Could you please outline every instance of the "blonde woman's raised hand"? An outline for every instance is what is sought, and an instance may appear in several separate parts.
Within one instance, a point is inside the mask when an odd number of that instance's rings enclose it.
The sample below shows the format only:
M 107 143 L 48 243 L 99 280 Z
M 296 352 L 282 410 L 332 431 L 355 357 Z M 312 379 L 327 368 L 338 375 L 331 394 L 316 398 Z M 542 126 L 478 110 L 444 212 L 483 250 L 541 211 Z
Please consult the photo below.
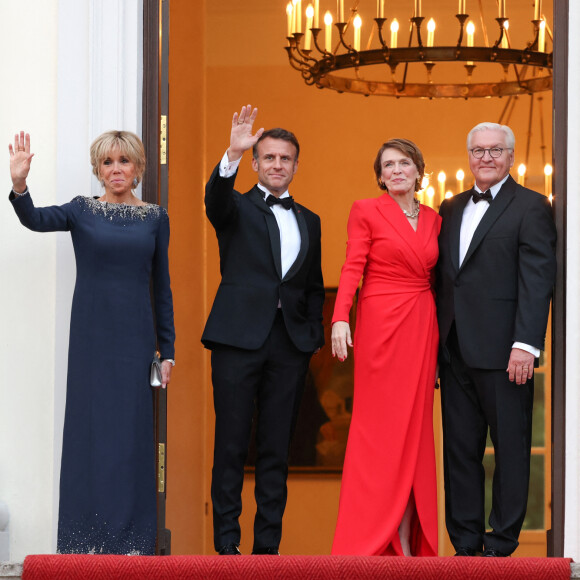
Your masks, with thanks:
M 10 170 L 13 186 L 13 190 L 17 193 L 23 193 L 26 189 L 26 180 L 30 169 L 32 157 L 35 155 L 30 153 L 30 134 L 21 131 L 14 136 L 14 144 L 9 144 L 10 164 Z

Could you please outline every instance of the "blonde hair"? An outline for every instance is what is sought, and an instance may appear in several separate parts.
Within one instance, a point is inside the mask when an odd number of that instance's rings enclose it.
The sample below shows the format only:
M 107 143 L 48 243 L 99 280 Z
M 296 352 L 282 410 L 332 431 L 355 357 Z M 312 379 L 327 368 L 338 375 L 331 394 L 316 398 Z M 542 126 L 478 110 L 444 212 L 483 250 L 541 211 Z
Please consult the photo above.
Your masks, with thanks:
M 90 148 L 90 159 L 94 175 L 100 180 L 99 169 L 100 165 L 110 154 L 113 150 L 117 150 L 120 154 L 125 156 L 135 165 L 137 182 L 141 182 L 146 166 L 146 158 L 143 144 L 139 137 L 134 133 L 127 131 L 112 130 L 102 134 L 93 141 Z

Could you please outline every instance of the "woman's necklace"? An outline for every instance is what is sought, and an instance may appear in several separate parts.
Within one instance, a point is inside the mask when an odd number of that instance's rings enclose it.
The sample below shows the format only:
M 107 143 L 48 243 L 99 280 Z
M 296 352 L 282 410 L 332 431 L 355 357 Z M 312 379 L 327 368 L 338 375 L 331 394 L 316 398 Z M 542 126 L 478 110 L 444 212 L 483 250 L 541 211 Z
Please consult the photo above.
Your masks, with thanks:
M 420 209 L 420 204 L 418 199 L 414 197 L 413 202 L 413 204 L 414 208 L 412 212 L 409 212 L 402 208 L 401 208 L 404 214 L 407 218 L 413 219 L 418 217 Z

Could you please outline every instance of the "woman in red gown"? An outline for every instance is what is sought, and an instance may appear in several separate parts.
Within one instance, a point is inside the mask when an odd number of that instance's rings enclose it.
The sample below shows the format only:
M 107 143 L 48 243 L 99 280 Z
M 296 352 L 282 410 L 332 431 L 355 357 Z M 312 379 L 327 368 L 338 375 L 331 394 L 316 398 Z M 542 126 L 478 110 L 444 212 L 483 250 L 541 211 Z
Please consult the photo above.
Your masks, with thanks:
M 332 351 L 341 361 L 347 357 L 347 346 L 353 346 L 348 322 L 351 305 L 361 277 L 363 281 L 358 300 L 354 349 L 355 362 L 353 411 L 343 472 L 338 519 L 332 550 L 332 554 L 437 556 L 437 498 L 432 414 L 438 343 L 438 331 L 433 293 L 434 269 L 438 256 L 437 238 L 440 228 L 440 216 L 430 208 L 420 204 L 415 197 L 424 173 L 424 159 L 415 144 L 403 139 L 391 139 L 380 148 L 374 166 L 378 184 L 386 192 L 378 198 L 359 200 L 354 203 L 349 217 L 346 261 L 342 269 L 333 318 Z

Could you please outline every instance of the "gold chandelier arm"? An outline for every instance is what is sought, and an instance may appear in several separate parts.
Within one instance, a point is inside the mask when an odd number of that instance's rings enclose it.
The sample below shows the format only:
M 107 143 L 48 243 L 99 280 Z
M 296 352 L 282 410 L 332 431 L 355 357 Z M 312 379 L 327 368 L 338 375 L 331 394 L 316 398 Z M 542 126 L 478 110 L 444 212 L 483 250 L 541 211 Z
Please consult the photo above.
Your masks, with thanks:
M 507 18 L 496 18 L 497 23 L 498 22 L 500 29 L 500 34 L 498 38 L 494 44 L 494 48 L 498 48 L 500 45 L 505 33 L 505 23 L 509 21 L 509 19 Z
M 462 44 L 465 24 L 470 15 L 467 14 L 457 14 L 456 17 L 458 19 L 460 27 L 460 31 L 458 40 L 457 44 L 457 48 L 460 48 Z
M 313 28 L 311 29 L 313 40 L 314 46 L 323 57 L 332 58 L 333 54 L 329 52 L 322 48 L 321 47 L 318 42 L 318 37 L 322 29 L 318 28 Z
M 424 17 L 413 17 L 412 16 L 411 21 L 415 26 L 417 33 L 417 38 L 418 46 L 422 48 L 423 46 L 421 35 L 421 25 L 424 19 Z
M 376 18 L 374 19 L 377 25 L 378 35 L 379 41 L 383 49 L 389 50 L 389 48 L 383 36 L 382 31 L 384 25 L 387 20 L 386 18 Z

